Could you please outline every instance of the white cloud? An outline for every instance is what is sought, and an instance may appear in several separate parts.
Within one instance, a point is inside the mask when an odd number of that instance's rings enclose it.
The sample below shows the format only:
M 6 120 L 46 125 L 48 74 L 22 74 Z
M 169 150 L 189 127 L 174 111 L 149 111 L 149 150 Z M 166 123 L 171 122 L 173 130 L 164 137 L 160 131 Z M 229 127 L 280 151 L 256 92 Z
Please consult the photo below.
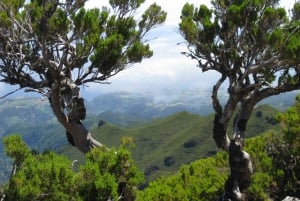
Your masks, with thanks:
M 177 45 L 177 43 L 185 42 L 179 33 L 178 26 L 180 19 L 181 9 L 186 2 L 191 3 L 197 6 L 204 4 L 210 6 L 210 0 L 163 0 L 161 1 L 147 0 L 143 8 L 145 9 L 151 4 L 155 2 L 163 8 L 168 14 L 166 22 L 161 26 L 158 27 L 147 35 L 147 39 L 154 39 L 149 41 L 151 49 L 155 52 L 152 58 L 143 60 L 143 61 L 122 72 L 108 80 L 112 84 L 106 85 L 93 84 L 81 90 L 86 94 L 92 94 L 96 95 L 100 93 L 118 91 L 130 91 L 158 93 L 163 93 L 167 90 L 183 90 L 199 88 L 210 88 L 219 75 L 213 72 L 202 73 L 200 69 L 197 66 L 197 62 L 179 53 L 186 50 L 186 45 L 184 44 Z M 108 0 L 91 0 L 86 3 L 86 7 L 90 8 L 106 6 L 108 5 Z M 295 0 L 285 0 L 281 5 L 285 7 L 291 8 Z M 4 85 L 0 84 L 0 88 L 1 92 L 5 90 Z
M 185 42 L 179 33 L 178 27 L 180 20 L 181 9 L 186 2 L 191 3 L 197 6 L 204 3 L 210 7 L 210 0 L 185 0 L 187 1 L 179 0 L 175 1 L 171 0 L 156 1 L 152 0 L 147 0 L 143 8 L 144 9 L 155 2 L 163 8 L 168 14 L 166 22 L 161 26 L 150 32 L 150 34 L 146 37 L 149 39 L 155 39 L 149 42 L 154 54 L 152 58 L 144 60 L 139 64 L 137 64 L 113 77 L 109 81 L 112 83 L 108 85 L 93 85 L 88 88 L 85 88 L 85 92 L 97 94 L 115 91 L 143 92 L 148 93 L 164 93 L 169 90 L 179 90 L 211 88 L 215 82 L 219 75 L 214 72 L 208 72 L 202 73 L 200 69 L 197 66 L 197 62 L 179 53 L 186 50 L 186 44 L 177 45 L 177 43 Z M 280 5 L 290 9 L 294 2 L 294 0 L 283 1 L 283 3 Z M 94 4 L 95 0 L 89 1 L 89 7 Z M 102 2 L 107 5 L 108 0 Z

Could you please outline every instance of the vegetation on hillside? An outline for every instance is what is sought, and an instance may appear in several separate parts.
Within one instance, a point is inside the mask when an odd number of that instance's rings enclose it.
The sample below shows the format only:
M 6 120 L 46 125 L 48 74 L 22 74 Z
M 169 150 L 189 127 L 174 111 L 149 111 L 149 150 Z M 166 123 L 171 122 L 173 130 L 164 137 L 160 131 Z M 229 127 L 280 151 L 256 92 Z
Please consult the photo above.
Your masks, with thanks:
M 196 161 L 188 165 L 183 165 L 180 169 L 178 173 L 169 177 L 163 177 L 150 183 L 148 187 L 142 191 L 138 192 L 138 200 L 144 201 L 157 200 L 164 201 L 187 200 L 185 201 L 193 200 L 197 201 L 206 200 L 216 200 L 223 195 L 223 185 L 227 178 L 229 167 L 227 166 L 228 156 L 223 152 L 219 152 L 216 156 Z M 265 142 L 269 137 L 268 133 L 265 135 L 248 140 L 246 150 L 253 154 L 252 160 L 255 165 L 255 173 L 253 176 L 253 182 L 249 188 L 248 197 L 249 200 L 266 200 L 269 196 L 268 188 L 269 188 L 273 180 L 271 173 L 272 171 L 272 160 L 265 152 Z
M 4 188 L 5 201 L 29 201 L 36 200 L 51 201 L 55 200 L 59 201 L 63 200 L 78 201 L 89 201 L 93 200 L 106 201 L 109 199 L 116 200 L 121 196 L 123 200 L 133 200 L 134 193 L 136 185 L 143 181 L 143 175 L 138 170 L 134 164 L 128 149 L 131 145 L 131 139 L 124 139 L 121 146 L 116 149 L 112 149 L 108 151 L 101 148 L 94 149 L 86 155 L 86 163 L 79 168 L 79 170 L 75 171 L 76 161 L 72 161 L 51 151 L 47 151 L 41 154 L 30 150 L 22 140 L 19 135 L 11 135 L 3 139 L 5 146 L 5 150 L 8 156 L 12 158 L 14 162 L 14 169 L 10 180 Z
M 174 172 L 183 164 L 189 163 L 203 157 L 215 154 L 216 150 L 209 132 L 212 124 L 212 115 L 200 116 L 186 112 L 182 112 L 167 117 L 140 124 L 125 128 L 113 125 L 107 121 L 103 121 L 103 117 L 93 116 L 87 117 L 84 123 L 94 133 L 96 138 L 102 139 L 105 144 L 112 147 L 119 147 L 122 136 L 130 136 L 134 138 L 135 147 L 132 151 L 133 158 L 139 168 L 145 172 L 147 182 L 160 175 Z M 66 146 L 67 140 L 60 134 L 64 132 L 62 127 L 57 123 L 53 117 L 48 117 L 46 122 L 40 121 L 39 114 L 40 110 L 33 110 L 32 108 L 41 106 L 42 111 L 47 104 L 37 99 L 30 104 L 25 103 L 23 108 L 16 108 L 13 111 L 14 105 L 18 106 L 27 100 L 20 100 L 10 101 L 9 107 L 13 113 L 4 113 L 7 111 L 4 107 L 8 102 L 0 106 L 0 119 L 4 122 L 17 118 L 26 119 L 26 114 L 31 111 L 32 120 L 27 122 L 23 120 L 17 124 L 13 122 L 8 122 L 4 124 L 1 134 L 8 135 L 11 133 L 18 133 L 22 134 L 22 138 L 31 148 L 40 152 L 50 149 L 66 155 L 72 160 L 84 161 L 84 156 L 75 149 L 70 146 Z M 249 120 L 249 136 L 253 136 L 272 128 L 276 129 L 279 125 L 273 125 L 271 121 L 279 111 L 267 105 L 260 105 L 254 112 L 255 115 Z M 11 169 L 9 159 L 4 153 L 2 144 L 0 144 L 0 184 L 4 184 L 7 180 Z M 181 125 L 180 129 L 172 125 Z M 159 146 L 154 146 L 155 143 L 159 143 Z M 37 122 L 31 125 L 31 121 Z
M 143 189 L 137 190 L 138 185 L 142 185 L 143 177 L 134 164 L 129 151 L 133 144 L 131 138 L 124 138 L 119 148 L 106 151 L 100 148 L 92 150 L 86 157 L 86 163 L 76 167 L 77 163 L 50 151 L 40 154 L 30 150 L 26 144 L 22 141 L 20 136 L 12 135 L 3 139 L 7 155 L 13 159 L 15 171 L 10 180 L 4 187 L 2 194 L 5 195 L 5 200 L 79 200 L 104 200 L 113 199 L 145 201 L 156 200 L 163 201 L 188 200 L 215 200 L 223 194 L 223 184 L 226 180 L 229 170 L 227 165 L 228 155 L 223 152 L 219 152 L 215 156 L 202 159 L 181 166 L 177 173 L 156 179 Z M 295 105 L 286 112 L 278 114 L 278 119 L 282 124 L 282 130 L 271 130 L 260 136 L 255 137 L 248 140 L 245 149 L 251 154 L 255 170 L 247 195 L 248 200 L 264 201 L 270 199 L 280 200 L 287 195 L 298 196 L 300 192 L 299 188 L 300 178 L 299 171 L 300 147 L 299 143 L 300 101 L 300 96 Z
M 217 151 L 211 136 L 211 131 L 213 124 L 213 115 L 203 116 L 193 114 L 186 112 L 181 112 L 167 117 L 154 120 L 150 122 L 140 124 L 130 128 L 124 128 L 118 127 L 109 123 L 106 123 L 100 127 L 96 126 L 91 130 L 95 134 L 95 138 L 101 138 L 103 142 L 109 146 L 119 146 L 120 140 L 123 136 L 129 136 L 133 138 L 135 147 L 132 151 L 133 157 L 138 167 L 145 172 L 147 182 L 158 176 L 175 172 L 182 164 L 186 164 L 204 157 L 214 155 Z M 260 105 L 253 111 L 254 115 L 250 118 L 248 136 L 256 136 L 270 129 L 278 129 L 280 125 L 275 123 L 275 116 L 279 111 L 267 105 Z M 66 155 L 72 159 L 79 159 L 83 160 L 82 154 L 68 146 L 61 149 L 61 153 Z
M 251 154 L 255 171 L 252 177 L 252 182 L 247 193 L 247 200 L 263 201 L 272 199 L 277 200 L 281 200 L 288 195 L 291 196 L 299 197 L 300 193 L 300 171 L 299 167 L 300 155 L 300 146 L 299 142 L 300 132 L 299 128 L 300 118 L 300 97 L 299 95 L 294 106 L 290 108 L 285 113 L 281 113 L 277 116 L 277 120 L 281 122 L 282 127 L 282 131 L 278 130 L 270 130 L 263 135 L 252 138 L 248 140 L 246 145 L 245 150 Z M 223 184 L 226 180 L 229 168 L 226 164 L 228 160 L 228 156 L 223 152 L 219 152 L 215 157 L 198 160 L 188 165 L 183 165 L 177 174 L 161 178 L 151 182 L 147 188 L 138 192 L 137 199 L 142 201 L 158 200 L 162 201 L 189 200 L 197 201 L 198 200 L 216 200 L 223 195 Z

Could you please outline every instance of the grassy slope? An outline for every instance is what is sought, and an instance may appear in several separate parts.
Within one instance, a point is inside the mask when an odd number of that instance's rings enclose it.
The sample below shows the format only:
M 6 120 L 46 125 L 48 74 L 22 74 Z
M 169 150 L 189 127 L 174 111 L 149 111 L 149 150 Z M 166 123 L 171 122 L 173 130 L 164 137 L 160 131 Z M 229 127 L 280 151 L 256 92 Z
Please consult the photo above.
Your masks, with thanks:
M 196 115 L 186 112 L 181 112 L 165 118 L 159 119 L 130 128 L 123 128 L 107 123 L 103 126 L 99 128 L 94 126 L 91 131 L 98 140 L 110 147 L 119 145 L 122 137 L 131 137 L 134 139 L 135 147 L 132 151 L 134 159 L 140 169 L 145 170 L 146 176 L 150 179 L 159 175 L 164 174 L 171 173 L 178 169 L 181 165 L 207 156 L 217 150 L 212 138 L 213 115 L 205 116 Z M 248 124 L 247 133 L 248 137 L 257 135 L 271 128 L 277 129 L 278 125 L 273 125 L 272 117 L 279 112 L 270 106 L 264 105 L 256 108 Z M 65 154 L 72 159 L 76 159 L 83 160 L 83 156 L 75 149 L 68 146 L 61 150 L 63 154 Z M 257 114 L 261 112 L 261 116 Z

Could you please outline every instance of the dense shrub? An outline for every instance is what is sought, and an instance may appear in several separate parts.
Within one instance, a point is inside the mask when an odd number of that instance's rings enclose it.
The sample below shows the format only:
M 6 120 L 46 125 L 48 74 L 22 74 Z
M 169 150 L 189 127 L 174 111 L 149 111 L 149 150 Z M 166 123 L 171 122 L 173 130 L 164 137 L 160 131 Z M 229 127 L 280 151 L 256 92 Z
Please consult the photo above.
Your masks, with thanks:
M 80 167 L 80 171 L 76 172 L 72 169 L 72 161 L 51 151 L 48 151 L 42 154 L 31 152 L 24 142 L 22 141 L 20 136 L 14 135 L 4 138 L 6 153 L 14 160 L 15 174 L 11 176 L 10 180 L 6 185 L 4 191 L 6 201 L 30 201 L 34 200 L 53 201 L 60 201 L 64 200 L 73 201 L 89 201 L 93 200 L 102 201 L 106 201 L 109 199 L 119 200 L 119 196 L 124 201 L 134 199 L 134 195 L 135 187 L 143 181 L 142 173 L 138 171 L 131 158 L 131 154 L 128 150 L 128 146 L 131 142 L 125 140 L 119 148 L 109 150 L 97 148 L 94 149 L 86 155 L 86 163 Z
M 204 159 L 194 162 L 189 165 L 184 165 L 180 168 L 179 172 L 175 175 L 167 177 L 163 177 L 154 181 L 150 183 L 148 187 L 142 191 L 139 191 L 137 195 L 137 201 L 148 201 L 152 200 L 167 201 L 173 201 L 177 200 L 186 201 L 194 200 L 192 201 L 209 200 L 214 200 L 220 196 L 223 190 L 223 185 L 226 179 L 227 175 L 227 169 L 224 167 L 227 162 L 225 154 L 220 153 L 214 158 L 210 158 Z

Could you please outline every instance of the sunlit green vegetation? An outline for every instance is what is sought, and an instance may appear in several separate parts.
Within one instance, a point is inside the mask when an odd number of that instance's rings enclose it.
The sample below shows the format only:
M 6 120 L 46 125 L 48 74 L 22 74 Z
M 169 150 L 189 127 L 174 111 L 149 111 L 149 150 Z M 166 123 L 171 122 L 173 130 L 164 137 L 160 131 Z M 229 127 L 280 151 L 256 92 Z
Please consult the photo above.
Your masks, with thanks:
M 76 200 L 88 201 L 93 200 L 106 201 L 109 199 L 117 200 L 120 195 L 127 196 L 132 196 L 136 186 L 143 181 L 143 175 L 138 170 L 134 164 L 128 149 L 132 141 L 125 139 L 118 149 L 112 149 L 108 150 L 98 148 L 93 150 L 86 155 L 86 163 L 80 167 L 78 171 L 73 170 L 76 161 L 72 161 L 51 151 L 40 154 L 30 150 L 26 144 L 24 143 L 19 135 L 12 135 L 4 138 L 5 150 L 7 154 L 13 159 L 15 171 L 11 178 L 4 188 L 5 201 L 27 201 L 38 200 L 49 201 Z
M 91 130 L 95 137 L 108 146 L 119 147 L 121 136 L 129 136 L 133 138 L 135 146 L 132 152 L 133 158 L 140 169 L 145 171 L 147 181 L 151 180 L 159 176 L 176 172 L 182 164 L 186 164 L 204 157 L 210 156 L 215 154 L 217 150 L 212 137 L 213 115 L 202 116 L 185 112 L 181 112 L 173 115 L 137 125 L 129 128 L 123 128 L 107 123 L 100 127 L 94 126 Z M 279 111 L 267 105 L 261 105 L 254 110 L 248 124 L 247 135 L 249 137 L 258 135 L 270 129 L 279 129 L 279 125 L 275 121 L 275 116 Z M 72 159 L 84 158 L 82 154 L 69 146 L 62 148 L 61 153 L 66 155 Z
M 219 152 L 215 155 L 190 162 L 184 163 L 176 170 L 165 173 L 148 183 L 144 183 L 142 172 L 135 165 L 131 153 L 137 148 L 133 146 L 132 138 L 125 138 L 116 148 L 106 149 L 95 149 L 85 156 L 85 162 L 80 164 L 52 151 L 46 151 L 40 154 L 32 150 L 24 143 L 19 135 L 11 135 L 3 139 L 6 153 L 13 161 L 15 173 L 0 191 L 5 195 L 7 200 L 97 200 L 118 199 L 121 195 L 129 200 L 147 201 L 154 200 L 164 201 L 181 200 L 215 200 L 223 195 L 223 187 L 229 173 L 228 156 L 225 152 Z M 247 139 L 245 149 L 251 155 L 255 172 L 252 178 L 252 182 L 247 193 L 248 200 L 256 200 L 281 199 L 288 195 L 295 196 L 299 195 L 299 183 L 300 179 L 299 170 L 299 146 L 300 98 L 297 98 L 295 105 L 283 113 L 279 113 L 275 119 L 280 123 L 282 129 L 271 129 L 258 136 Z M 134 129 L 136 133 L 131 137 L 137 137 L 145 125 L 153 135 L 152 137 L 158 137 L 156 128 L 158 121 L 166 126 L 173 121 L 184 122 L 188 116 L 194 116 L 187 113 L 179 113 L 180 118 L 173 116 L 163 119 L 154 121 L 150 124 L 146 124 Z M 259 119 L 268 119 L 265 111 L 260 107 L 256 112 L 254 120 Z M 115 138 L 122 138 L 117 127 L 107 125 L 102 129 L 115 129 Z M 171 158 L 166 164 L 172 164 Z M 200 123 L 196 118 L 194 123 Z

